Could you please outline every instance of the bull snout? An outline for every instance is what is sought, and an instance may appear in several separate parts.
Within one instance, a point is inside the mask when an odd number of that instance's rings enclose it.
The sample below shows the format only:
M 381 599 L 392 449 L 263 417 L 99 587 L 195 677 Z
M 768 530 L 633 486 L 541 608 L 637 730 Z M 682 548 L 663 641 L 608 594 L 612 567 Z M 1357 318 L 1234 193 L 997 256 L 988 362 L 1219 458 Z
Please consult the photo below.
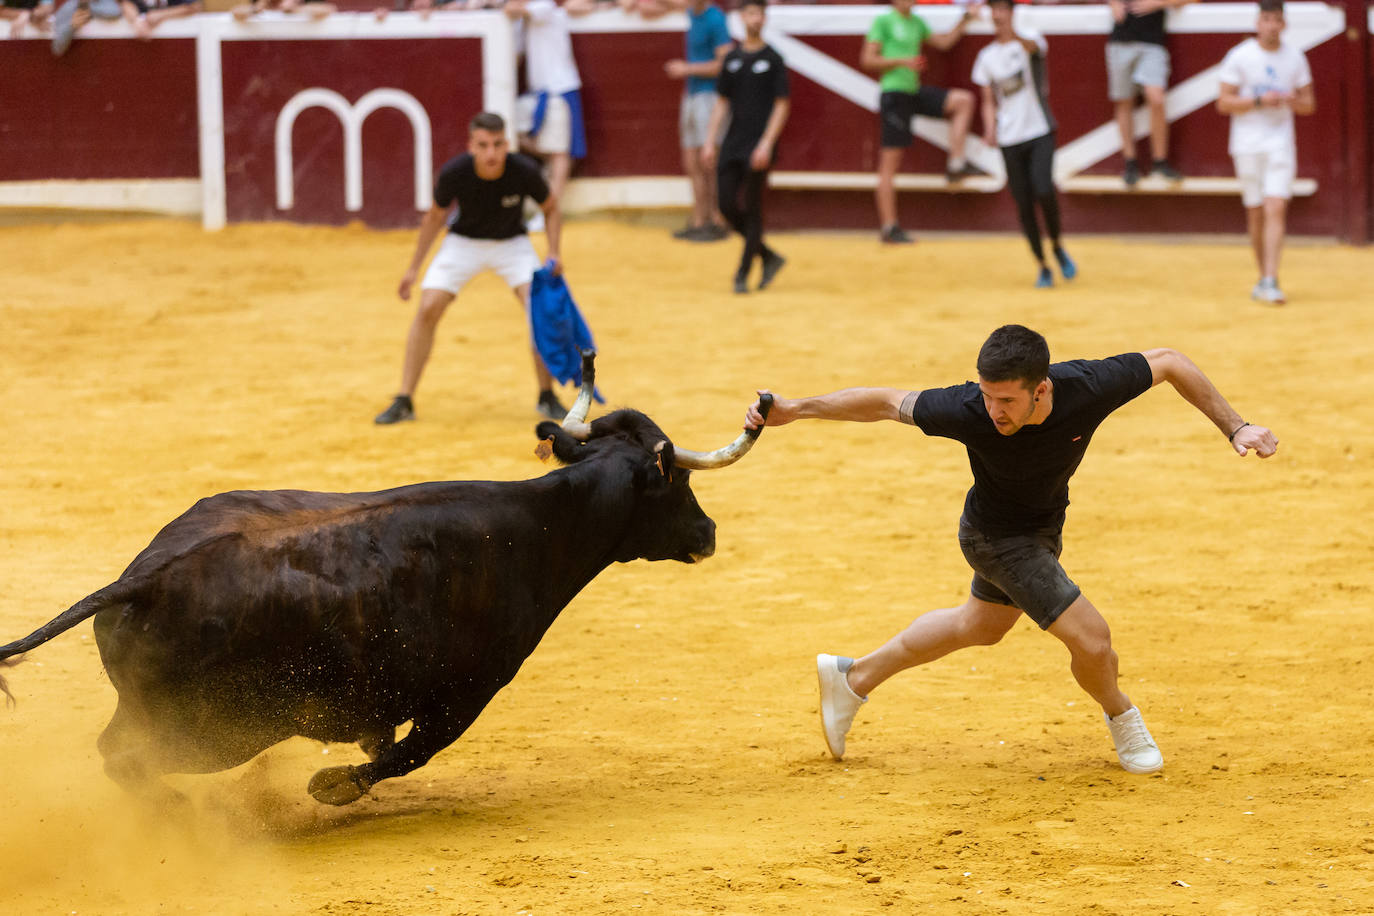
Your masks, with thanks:
M 698 537 L 698 542 L 694 549 L 689 552 L 690 562 L 696 563 L 712 556 L 715 551 L 715 541 L 716 525 L 714 521 L 708 517 L 703 517 L 696 527 L 696 533 Z

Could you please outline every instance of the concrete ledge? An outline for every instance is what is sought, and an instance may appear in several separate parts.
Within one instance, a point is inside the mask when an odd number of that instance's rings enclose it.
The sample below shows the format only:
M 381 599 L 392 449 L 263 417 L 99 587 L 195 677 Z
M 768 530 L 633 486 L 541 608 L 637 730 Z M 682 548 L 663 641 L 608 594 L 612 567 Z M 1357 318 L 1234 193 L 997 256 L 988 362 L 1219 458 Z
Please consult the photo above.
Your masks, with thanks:
M 1151 176 L 1144 177 L 1133 187 L 1127 187 L 1118 175 L 1079 175 L 1058 182 L 1060 190 L 1068 193 L 1122 194 L 1239 196 L 1241 192 L 1238 180 L 1234 178 L 1218 177 L 1206 177 L 1186 178 L 1180 182 L 1170 182 L 1164 179 Z M 1314 195 L 1318 186 L 1316 180 L 1300 178 L 1294 181 L 1293 193 L 1294 197 L 1305 197 Z
M 876 185 L 876 174 L 869 172 L 790 172 L 780 171 L 770 173 L 770 187 L 791 189 L 846 190 L 873 190 Z M 958 192 L 973 192 L 986 193 L 1001 190 L 1004 184 L 1003 179 L 992 176 L 980 176 L 969 178 L 957 183 L 949 183 L 944 174 L 899 173 L 894 180 L 898 191 Z
M 198 216 L 202 209 L 200 179 L 147 179 L 143 180 L 52 180 L 17 182 L 0 182 L 0 207 L 39 209 L 45 208 L 79 210 L 137 211 L 179 216 Z

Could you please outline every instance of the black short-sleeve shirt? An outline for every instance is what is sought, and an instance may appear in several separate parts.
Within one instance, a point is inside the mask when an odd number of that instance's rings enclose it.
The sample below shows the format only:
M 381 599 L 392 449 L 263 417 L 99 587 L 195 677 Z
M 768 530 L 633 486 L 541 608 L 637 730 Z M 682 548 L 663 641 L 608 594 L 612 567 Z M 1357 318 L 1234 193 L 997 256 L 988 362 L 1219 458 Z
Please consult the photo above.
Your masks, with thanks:
M 769 45 L 749 53 L 737 46 L 725 56 L 717 82 L 717 93 L 731 103 L 731 120 L 719 152 L 719 161 L 748 159 L 765 131 L 775 100 L 790 96 L 788 71 L 781 56 Z
M 1166 45 L 1165 10 L 1158 10 L 1153 12 L 1140 15 L 1128 13 L 1122 21 L 1115 24 L 1109 36 L 1108 42 L 1142 42 L 1159 45 Z
M 548 199 L 549 189 L 536 163 L 527 157 L 519 154 L 507 154 L 506 164 L 501 176 L 493 180 L 484 180 L 477 175 L 472 155 L 465 153 L 447 162 L 441 169 L 434 187 L 434 204 L 446 208 L 457 202 L 458 216 L 450 223 L 450 231 L 462 236 L 478 239 L 505 239 L 524 234 L 523 210 L 524 198 L 528 197 L 542 204 Z
M 1146 358 L 1138 352 L 1097 360 L 1078 360 L 1051 364 L 1049 375 L 1052 385 L 1052 410 L 1043 423 L 1025 426 L 1009 437 L 999 433 L 987 413 L 977 382 L 920 392 L 914 408 L 914 422 L 925 434 L 953 439 L 965 445 L 975 481 L 965 500 L 964 521 L 988 536 L 1001 537 L 1030 534 L 1042 529 L 1061 529 L 1069 502 L 1068 481 L 1079 465 L 1097 427 L 1113 411 L 1152 387 L 1152 373 Z

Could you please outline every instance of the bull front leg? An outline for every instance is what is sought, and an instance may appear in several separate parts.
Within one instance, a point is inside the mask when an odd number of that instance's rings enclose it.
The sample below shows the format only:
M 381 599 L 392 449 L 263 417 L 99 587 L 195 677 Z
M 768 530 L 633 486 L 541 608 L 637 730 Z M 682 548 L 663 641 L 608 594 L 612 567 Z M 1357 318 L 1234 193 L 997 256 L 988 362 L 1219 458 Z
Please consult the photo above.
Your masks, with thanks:
M 459 716 L 415 717 L 411 731 L 401 741 L 380 748 L 375 759 L 363 765 L 330 767 L 316 772 L 308 783 L 307 792 L 319 802 L 339 806 L 350 804 L 368 792 L 377 782 L 406 774 L 424 765 L 433 755 L 453 743 L 463 733 L 491 697 L 487 696 L 475 709 L 465 710 Z

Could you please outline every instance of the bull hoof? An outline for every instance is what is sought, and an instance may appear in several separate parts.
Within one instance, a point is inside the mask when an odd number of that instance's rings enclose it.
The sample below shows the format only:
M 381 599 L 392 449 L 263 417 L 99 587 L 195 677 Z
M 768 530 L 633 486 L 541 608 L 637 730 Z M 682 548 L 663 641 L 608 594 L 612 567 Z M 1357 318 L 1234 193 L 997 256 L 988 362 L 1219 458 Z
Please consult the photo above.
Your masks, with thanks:
M 340 766 L 320 770 L 311 778 L 307 788 L 310 795 L 321 803 L 339 806 L 346 805 L 355 801 L 367 792 L 371 785 L 359 775 L 353 766 Z

